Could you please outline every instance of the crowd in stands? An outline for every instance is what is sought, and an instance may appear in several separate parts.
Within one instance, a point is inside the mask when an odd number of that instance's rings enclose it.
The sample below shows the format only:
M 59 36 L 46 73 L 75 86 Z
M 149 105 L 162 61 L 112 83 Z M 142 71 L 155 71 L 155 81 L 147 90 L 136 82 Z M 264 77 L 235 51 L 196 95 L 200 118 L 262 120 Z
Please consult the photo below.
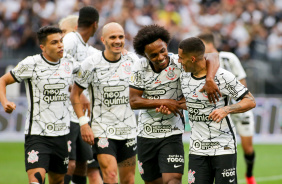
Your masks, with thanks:
M 120 23 L 124 27 L 126 35 L 126 47 L 129 51 L 133 51 L 132 44 L 133 37 L 142 26 L 152 24 L 157 24 L 162 25 L 171 32 L 172 38 L 169 47 L 169 51 L 177 53 L 178 43 L 185 38 L 196 35 L 207 30 L 214 32 L 219 41 L 217 44 L 219 50 L 230 51 L 235 53 L 243 62 L 252 59 L 262 60 L 272 66 L 274 75 L 282 75 L 282 0 L 0 0 L 0 62 L 8 58 L 20 58 L 40 52 L 36 42 L 35 32 L 42 26 L 57 24 L 61 18 L 71 14 L 76 14 L 81 7 L 91 5 L 98 9 L 100 14 L 99 26 L 102 27 L 105 23 L 114 21 Z M 88 42 L 98 49 L 103 47 L 100 41 L 100 33 L 98 30 L 95 37 Z

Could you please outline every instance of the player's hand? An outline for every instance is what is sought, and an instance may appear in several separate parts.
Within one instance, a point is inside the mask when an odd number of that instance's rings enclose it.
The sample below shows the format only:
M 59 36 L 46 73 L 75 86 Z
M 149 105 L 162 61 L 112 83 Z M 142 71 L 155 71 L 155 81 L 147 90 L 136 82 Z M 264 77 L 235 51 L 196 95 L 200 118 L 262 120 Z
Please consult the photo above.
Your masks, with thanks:
M 164 105 L 167 109 L 168 107 L 168 110 L 176 116 L 177 116 L 178 113 L 182 118 L 183 116 L 183 115 L 180 110 L 181 108 L 182 110 L 182 102 L 170 99 L 165 99 L 163 102 L 163 107 Z
M 14 102 L 11 102 L 7 101 L 7 102 L 3 104 L 4 111 L 7 113 L 12 113 L 14 109 L 15 111 L 16 107 L 16 106 Z
M 211 102 L 216 103 L 216 100 L 219 101 L 219 95 L 220 97 L 222 96 L 217 85 L 216 84 L 214 80 L 206 80 L 206 82 L 202 89 L 198 92 L 206 92 L 208 96 L 209 102 L 211 103 L 213 103 Z
M 85 124 L 80 127 L 82 139 L 86 142 L 91 145 L 94 145 L 94 135 L 92 130 L 90 126 L 88 125 L 90 124 Z
M 128 52 L 124 47 L 121 52 L 122 52 L 122 55 L 127 55 Z
M 81 104 L 82 102 L 83 110 L 84 115 L 87 111 L 87 116 L 90 117 L 90 111 L 91 113 L 90 108 L 90 103 L 86 96 L 82 93 L 81 92 L 80 99 Z
M 169 110 L 166 106 L 162 105 L 158 108 L 156 108 L 156 112 L 159 113 L 165 114 L 166 115 L 170 115 L 171 114 L 171 110 L 170 112 Z
M 208 117 L 209 119 L 214 121 L 218 123 L 229 114 L 226 108 L 227 107 L 223 107 L 223 108 L 216 109 L 210 113 L 209 117 Z

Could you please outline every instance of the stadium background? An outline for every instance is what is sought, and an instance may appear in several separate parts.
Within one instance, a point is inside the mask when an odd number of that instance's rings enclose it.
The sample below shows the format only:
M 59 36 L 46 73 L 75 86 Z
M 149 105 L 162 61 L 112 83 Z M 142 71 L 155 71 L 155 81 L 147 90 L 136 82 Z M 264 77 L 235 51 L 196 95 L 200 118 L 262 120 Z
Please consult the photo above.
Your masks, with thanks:
M 56 25 L 61 18 L 71 14 L 77 14 L 80 8 L 87 5 L 91 5 L 97 8 L 100 14 L 99 27 L 101 28 L 105 23 L 114 21 L 119 23 L 124 27 L 126 35 L 126 49 L 133 52 L 132 43 L 133 38 L 142 25 L 155 24 L 163 25 L 170 32 L 172 39 L 168 47 L 170 52 L 177 53 L 178 44 L 182 39 L 199 34 L 200 32 L 208 30 L 213 32 L 218 40 L 216 44 L 219 50 L 233 52 L 239 57 L 248 76 L 247 79 L 248 87 L 255 97 L 258 105 L 254 110 L 255 118 L 255 134 L 254 138 L 255 148 L 262 150 L 258 155 L 265 153 L 269 161 L 270 166 L 268 172 L 273 173 L 268 176 L 275 178 L 274 182 L 282 183 L 282 166 L 274 167 L 278 160 L 271 161 L 271 159 L 279 159 L 275 154 L 280 153 L 280 161 L 282 157 L 282 150 L 278 145 L 282 145 L 282 13 L 282 0 L 151 0 L 22 0 L 0 0 L 0 76 L 12 68 L 20 61 L 27 56 L 39 53 L 40 49 L 37 44 L 35 32 L 42 26 L 49 25 Z M 8 160 L 13 161 L 23 157 L 23 148 L 16 147 L 23 144 L 24 136 L 23 134 L 27 104 L 23 83 L 10 86 L 7 90 L 8 99 L 17 103 L 17 110 L 11 114 L 5 114 L 1 105 L 0 109 L 0 164 L 0 184 L 3 184 L 1 179 L 6 174 L 2 172 L 7 171 L 7 177 L 11 176 L 13 169 L 6 169 L 12 163 Z M 100 39 L 100 28 L 93 38 L 89 39 L 89 44 L 99 49 L 104 49 Z M 255 176 L 264 178 L 263 169 L 260 176 L 257 162 L 255 170 Z M 21 162 L 17 173 L 24 173 L 24 162 Z M 188 143 L 189 131 L 184 136 L 184 140 Z M 1 156 L 5 152 L 11 152 L 10 157 Z M 241 160 L 238 160 L 238 166 L 244 173 L 244 167 L 239 165 Z M 274 145 L 273 153 L 268 147 Z M 271 183 L 271 181 L 260 181 L 264 183 Z M 13 154 L 19 149 L 19 153 Z M 238 159 L 243 156 L 239 155 Z

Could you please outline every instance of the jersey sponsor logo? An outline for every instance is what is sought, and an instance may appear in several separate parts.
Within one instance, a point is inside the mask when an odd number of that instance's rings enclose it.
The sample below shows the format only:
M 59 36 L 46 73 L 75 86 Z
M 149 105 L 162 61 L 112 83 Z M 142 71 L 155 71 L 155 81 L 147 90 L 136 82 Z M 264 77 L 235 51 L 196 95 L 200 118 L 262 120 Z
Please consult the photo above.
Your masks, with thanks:
M 168 72 L 167 73 L 166 78 L 169 80 L 174 80 L 177 76 L 177 75 L 174 70 L 176 69 L 174 67 L 170 67 L 164 71 Z
M 52 102 L 62 101 L 66 101 L 68 96 L 68 95 L 63 93 L 61 94 L 60 95 L 60 90 L 65 88 L 67 86 L 63 83 L 58 83 L 60 84 L 48 84 L 44 85 L 44 89 L 43 94 L 44 95 L 43 100 L 49 104 Z
M 107 133 L 113 135 L 127 135 L 131 133 L 131 128 L 129 127 L 125 127 L 115 128 L 111 126 L 107 128 Z
M 223 177 L 231 177 L 236 175 L 236 168 L 231 168 L 227 169 L 223 169 L 223 172 L 221 173 Z
M 144 170 L 142 166 L 144 164 L 142 162 L 138 161 L 138 168 L 139 172 L 141 175 L 144 174 Z
M 28 163 L 32 163 L 32 164 L 36 162 L 38 162 L 39 159 L 38 154 L 40 152 L 36 151 L 33 150 L 27 153 L 29 155 L 27 159 L 28 161 Z
M 124 68 L 124 73 L 128 75 L 132 74 L 131 73 L 131 64 L 130 63 L 126 63 L 121 66 Z
M 159 90 L 145 91 L 145 98 L 150 99 L 160 99 L 160 95 L 162 95 L 166 94 L 166 90 L 162 89 Z
M 237 96 L 238 94 L 238 93 L 235 88 L 235 86 L 229 84 L 225 84 L 227 85 L 225 86 L 227 90 L 231 93 L 232 96 Z
M 190 106 L 188 111 L 189 113 L 189 120 L 194 121 L 198 121 L 205 122 L 209 121 L 209 120 L 208 116 L 210 115 L 200 114 L 198 113 L 200 112 L 199 109 L 195 108 L 192 108 Z
M 98 147 L 104 148 L 109 146 L 108 138 L 99 138 L 98 145 Z
M 191 168 L 188 173 L 188 183 L 190 184 L 195 183 L 195 176 L 193 175 L 197 172 L 191 170 Z
M 120 92 L 125 90 L 127 88 L 124 86 L 113 86 L 111 87 L 105 87 L 103 88 L 104 92 L 103 97 L 104 97 L 104 101 L 103 101 L 105 105 L 109 107 L 113 105 L 129 104 L 129 98 L 124 96 L 121 96 L 120 98 Z
M 168 163 L 173 163 L 171 162 L 176 163 L 184 163 L 184 159 L 182 155 L 169 155 L 169 157 L 167 159 Z
M 154 125 L 146 124 L 145 123 L 144 128 L 145 133 L 149 134 L 154 133 L 167 133 L 172 131 L 172 126 L 170 125 Z
M 18 65 L 15 67 L 16 71 L 15 70 L 16 75 L 21 75 L 24 71 L 28 70 L 28 66 L 26 65 L 19 65 L 21 66 Z
M 192 97 L 198 97 L 198 96 L 194 90 L 193 93 Z
M 136 139 L 130 139 L 128 140 L 127 141 L 126 146 L 128 147 L 136 145 L 137 143 Z
M 202 142 L 198 140 L 194 140 L 196 141 L 193 141 L 193 148 L 196 150 L 200 150 L 198 149 L 205 150 L 214 149 L 218 149 L 220 146 L 219 142 Z
M 56 124 L 52 123 L 48 123 L 47 125 L 46 123 L 46 128 L 45 128 L 47 132 L 60 131 L 67 129 L 66 128 L 66 123 L 58 123 Z

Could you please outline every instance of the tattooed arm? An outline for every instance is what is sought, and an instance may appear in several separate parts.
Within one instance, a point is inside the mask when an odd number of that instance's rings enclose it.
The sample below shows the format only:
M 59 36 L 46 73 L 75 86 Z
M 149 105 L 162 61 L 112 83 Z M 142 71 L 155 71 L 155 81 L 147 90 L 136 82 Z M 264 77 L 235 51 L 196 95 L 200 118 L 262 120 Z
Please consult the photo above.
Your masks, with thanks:
M 227 106 L 223 107 L 219 109 L 214 110 L 209 116 L 209 119 L 211 119 L 216 122 L 219 122 L 225 117 L 229 114 L 238 113 L 242 113 L 247 111 L 255 107 L 256 105 L 255 99 L 254 98 L 250 92 L 246 94 L 241 101 L 236 104 L 234 104 Z

